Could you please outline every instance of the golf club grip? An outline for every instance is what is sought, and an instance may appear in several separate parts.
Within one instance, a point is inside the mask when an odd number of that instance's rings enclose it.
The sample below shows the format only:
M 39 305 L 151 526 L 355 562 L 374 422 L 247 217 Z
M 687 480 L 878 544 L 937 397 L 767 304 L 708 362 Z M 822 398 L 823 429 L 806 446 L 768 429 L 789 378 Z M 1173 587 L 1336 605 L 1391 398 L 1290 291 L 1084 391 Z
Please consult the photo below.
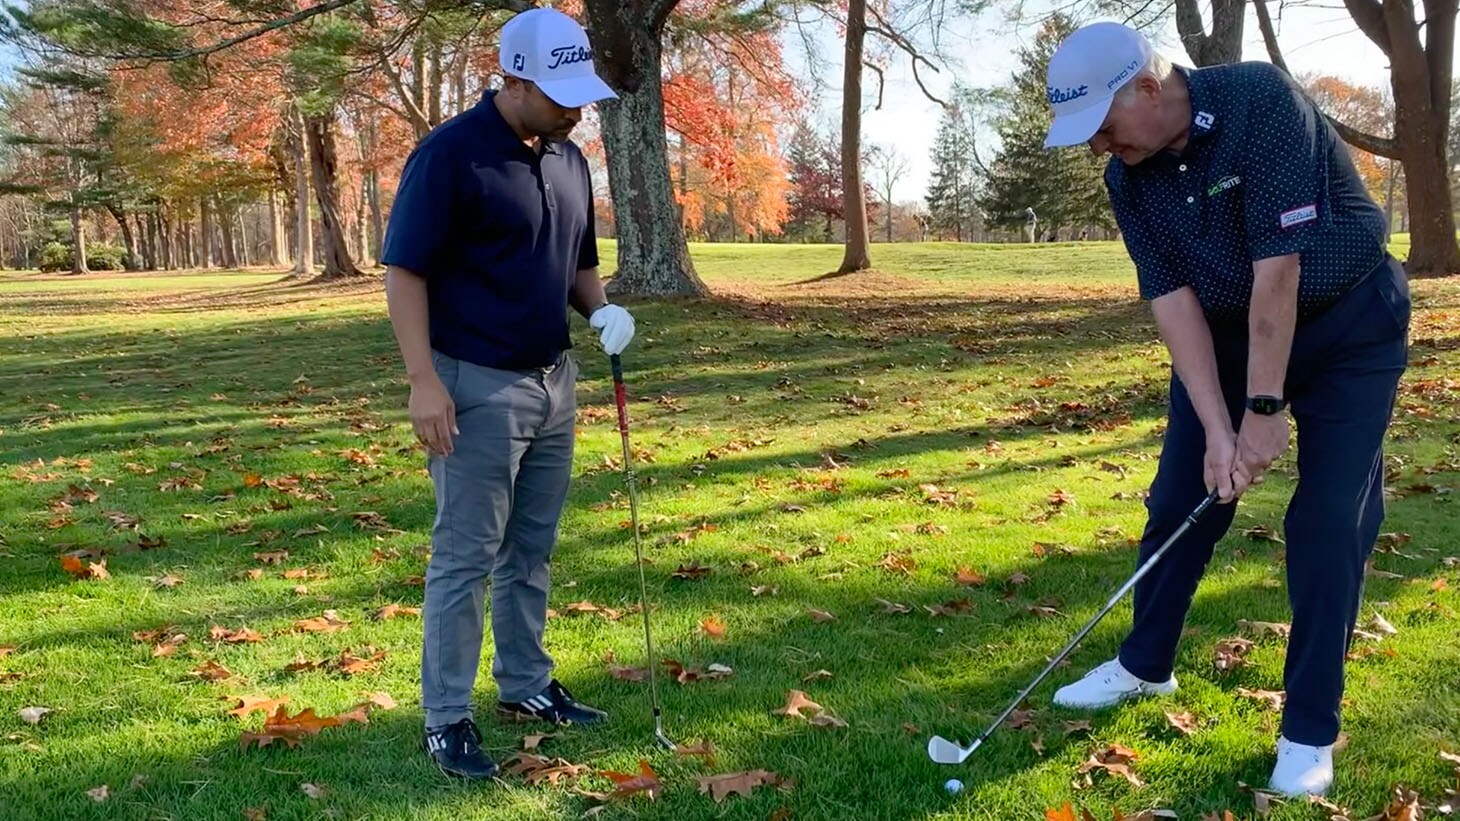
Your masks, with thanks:
M 985 732 L 976 743 L 980 744 L 996 730 L 1028 696 L 1074 649 L 1114 607 L 1165 554 L 1206 511 L 1218 498 L 1218 492 L 1214 490 L 1186 517 L 1177 529 L 1147 561 L 1143 562 L 1134 575 L 1123 584 L 1101 609 L 1070 641 L 1050 662 L 1039 675 L 1024 688 Z

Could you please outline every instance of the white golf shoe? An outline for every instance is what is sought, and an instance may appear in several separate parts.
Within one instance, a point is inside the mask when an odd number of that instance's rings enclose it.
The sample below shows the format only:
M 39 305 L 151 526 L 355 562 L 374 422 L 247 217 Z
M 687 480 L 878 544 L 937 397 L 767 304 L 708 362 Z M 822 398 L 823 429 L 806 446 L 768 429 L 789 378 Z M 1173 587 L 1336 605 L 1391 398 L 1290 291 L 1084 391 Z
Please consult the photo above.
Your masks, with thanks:
M 1332 759 L 1333 745 L 1318 747 L 1298 744 L 1280 736 L 1277 746 L 1278 751 L 1277 762 L 1269 785 L 1271 789 L 1289 797 L 1298 797 L 1308 794 L 1320 796 L 1325 795 L 1332 784 L 1334 776 Z
M 1096 667 L 1079 680 L 1058 690 L 1053 700 L 1056 705 L 1069 708 L 1092 709 L 1112 706 L 1126 700 L 1146 696 L 1171 694 L 1177 690 L 1177 683 L 1174 676 L 1163 682 L 1147 682 L 1135 676 L 1125 669 L 1117 657 Z

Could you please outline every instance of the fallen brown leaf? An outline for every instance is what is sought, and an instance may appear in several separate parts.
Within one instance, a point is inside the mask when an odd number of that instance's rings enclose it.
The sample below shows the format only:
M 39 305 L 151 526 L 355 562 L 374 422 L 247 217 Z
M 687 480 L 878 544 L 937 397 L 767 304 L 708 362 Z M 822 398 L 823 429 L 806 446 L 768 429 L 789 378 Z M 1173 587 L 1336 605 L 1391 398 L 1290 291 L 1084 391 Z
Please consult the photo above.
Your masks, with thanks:
M 628 774 L 611 771 L 600 771 L 600 774 L 614 782 L 615 788 L 609 796 L 609 800 L 623 800 L 641 793 L 646 794 L 653 801 L 662 787 L 659 778 L 646 761 L 641 759 L 639 763 L 639 772 L 635 774 Z
M 791 689 L 788 693 L 786 706 L 772 711 L 773 715 L 805 717 L 800 710 L 808 709 L 818 713 L 823 712 L 823 706 L 809 699 L 806 693 L 800 690 Z
M 1184 735 L 1191 735 L 1197 730 L 1197 722 L 1194 716 L 1189 712 L 1174 713 L 1166 711 L 1165 715 L 1170 725 Z
M 1126 778 L 1135 787 L 1145 786 L 1143 782 L 1131 771 L 1130 766 L 1138 757 L 1138 753 L 1120 745 L 1110 745 L 1093 753 L 1090 758 L 1079 767 L 1078 772 L 1082 774 L 1088 774 L 1097 769 Z
M 756 770 L 701 777 L 697 779 L 700 792 L 711 796 L 716 803 L 720 803 L 734 793 L 749 798 L 756 787 L 782 785 L 782 779 L 775 773 L 762 770 Z
M 388 620 L 400 616 L 421 616 L 421 609 L 414 607 L 404 607 L 393 603 L 385 606 L 373 614 L 373 618 L 378 621 Z
M 1251 641 L 1238 637 L 1231 637 L 1218 642 L 1214 649 L 1214 665 L 1218 671 L 1227 671 L 1245 664 L 1245 658 L 1253 646 Z
M 289 702 L 290 697 L 286 695 L 277 699 L 273 699 L 265 696 L 257 696 L 248 695 L 228 697 L 230 700 L 239 702 L 238 706 L 228 712 L 228 714 L 240 717 L 246 717 L 257 710 L 267 714 Z

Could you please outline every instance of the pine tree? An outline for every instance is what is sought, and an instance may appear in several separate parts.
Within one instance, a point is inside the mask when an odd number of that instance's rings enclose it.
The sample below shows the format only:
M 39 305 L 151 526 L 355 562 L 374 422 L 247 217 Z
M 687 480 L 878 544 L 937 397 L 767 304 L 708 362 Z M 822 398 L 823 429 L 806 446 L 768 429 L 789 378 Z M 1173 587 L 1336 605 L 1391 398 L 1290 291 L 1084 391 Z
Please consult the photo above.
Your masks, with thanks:
M 972 239 L 975 225 L 982 220 L 975 202 L 978 183 L 974 158 L 974 140 L 971 124 L 961 104 L 955 103 L 942 116 L 933 146 L 931 181 L 926 199 L 928 207 L 929 227 L 935 235 L 960 241 Z
M 997 124 L 1002 146 L 990 166 L 986 189 L 978 202 L 992 224 L 1021 229 L 1026 221 L 1026 208 L 1032 208 L 1042 225 L 1053 231 L 1089 225 L 1110 229 L 1114 222 L 1103 181 L 1106 161 L 1079 147 L 1047 151 L 1043 144 L 1052 115 L 1047 98 L 1046 71 L 1049 59 L 1060 42 L 1078 27 L 1074 20 L 1064 14 L 1053 14 L 1042 26 L 1032 47 L 1019 51 L 1020 68 L 1013 78 L 1012 99 L 1009 109 Z

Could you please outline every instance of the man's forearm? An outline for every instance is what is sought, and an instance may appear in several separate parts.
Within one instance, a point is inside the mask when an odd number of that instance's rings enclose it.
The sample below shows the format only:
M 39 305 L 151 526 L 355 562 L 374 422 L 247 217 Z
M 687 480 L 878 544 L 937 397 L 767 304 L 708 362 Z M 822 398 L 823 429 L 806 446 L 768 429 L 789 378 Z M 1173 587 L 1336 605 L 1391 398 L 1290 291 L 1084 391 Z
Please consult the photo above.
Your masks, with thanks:
M 427 287 L 425 279 L 411 271 L 394 266 L 388 266 L 385 280 L 388 314 L 405 364 L 408 379 L 412 382 L 435 372 L 431 359 Z
M 601 279 L 598 273 L 598 267 L 578 270 L 574 283 L 569 296 L 570 305 L 582 316 L 588 317 L 594 309 L 607 302 L 606 293 Z
M 1186 287 L 1153 300 L 1152 309 L 1161 335 L 1171 354 L 1173 368 L 1180 379 L 1208 436 L 1232 433 L 1232 424 L 1221 389 L 1210 329 L 1197 297 L 1190 287 Z
M 1254 264 L 1254 279 L 1251 297 L 1249 318 L 1248 395 L 1282 396 L 1294 332 L 1300 268 L 1298 254 L 1261 260 Z

